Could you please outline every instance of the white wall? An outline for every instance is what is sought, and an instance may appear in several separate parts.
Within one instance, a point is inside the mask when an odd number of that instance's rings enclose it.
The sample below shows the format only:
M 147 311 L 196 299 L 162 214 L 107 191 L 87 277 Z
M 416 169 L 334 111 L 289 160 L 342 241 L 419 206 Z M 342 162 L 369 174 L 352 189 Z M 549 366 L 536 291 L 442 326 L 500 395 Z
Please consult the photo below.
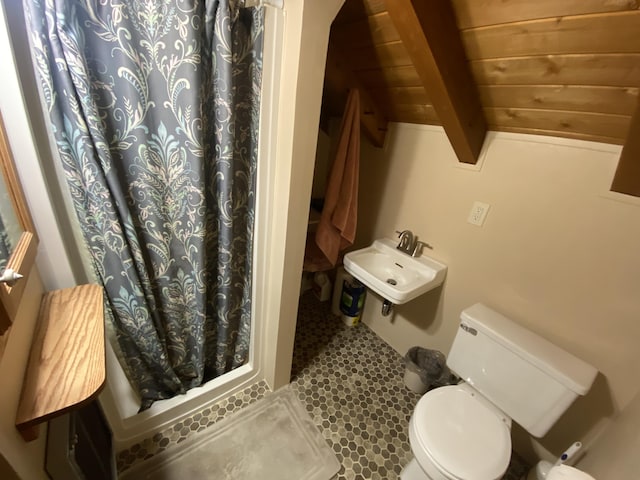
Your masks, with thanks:
M 269 285 L 269 293 L 264 305 L 265 341 L 263 364 L 266 380 L 273 389 L 289 383 L 293 350 L 297 310 L 314 165 L 324 72 L 330 25 L 345 0 L 329 0 L 321 2 L 310 0 L 288 0 L 285 4 L 285 33 L 280 71 L 279 99 L 275 153 L 275 161 L 272 165 L 272 189 L 268 199 L 270 206 L 268 244 L 272 250 L 267 253 L 269 261 L 262 281 Z
M 579 462 L 576 467 L 589 473 L 599 480 L 614 479 L 629 479 L 638 478 L 640 470 L 640 415 L 640 395 L 637 395 L 613 422 Z
M 579 399 L 540 443 L 531 444 L 524 432 L 514 429 L 516 446 L 527 456 L 557 454 L 575 440 L 590 441 L 603 429 L 605 419 L 628 404 L 640 388 L 636 370 L 640 360 L 640 247 L 640 199 L 607 193 L 621 147 L 547 137 L 490 133 L 479 167 L 459 164 L 441 128 L 396 123 L 390 131 L 385 150 L 364 146 L 362 154 L 358 245 L 364 245 L 379 237 L 392 237 L 395 230 L 409 229 L 436 248 L 426 252 L 450 267 L 444 286 L 398 308 L 393 318 L 380 316 L 381 300 L 369 294 L 362 320 L 403 355 L 414 344 L 448 352 L 456 331 L 461 310 L 476 302 L 484 302 L 595 366 L 601 373 L 588 396 Z M 492 205 L 483 228 L 465 222 L 475 200 Z
M 38 440 L 26 443 L 15 429 L 15 417 L 41 297 L 44 289 L 39 270 L 47 277 L 47 289 L 60 288 L 74 284 L 73 277 L 51 207 L 38 161 L 38 155 L 31 127 L 27 117 L 22 87 L 19 82 L 8 29 L 5 7 L 10 7 L 9 14 L 20 13 L 21 2 L 4 2 L 0 3 L 0 63 L 3 67 L 3 72 L 0 76 L 0 106 L 13 156 L 40 239 L 46 238 L 47 243 L 40 241 L 36 266 L 30 274 L 19 310 L 11 330 L 6 335 L 6 347 L 0 359 L 0 377 L 2 381 L 0 393 L 0 472 L 10 478 L 16 473 L 20 478 L 39 480 L 48 478 L 43 470 L 46 433 L 46 425 L 41 426 Z M 16 58 L 24 58 L 25 44 L 18 48 Z M 37 95 L 36 91 L 27 91 L 27 95 Z M 11 16 L 10 21 L 15 28 L 15 18 Z M 47 228 L 52 226 L 53 230 L 48 233 Z
M 6 461 L 20 478 L 32 480 L 44 480 L 48 478 L 44 471 L 44 457 L 46 438 L 46 424 L 41 425 L 38 439 L 31 442 L 25 442 L 16 429 L 15 422 L 17 408 L 20 398 L 25 370 L 27 365 L 31 342 L 43 289 L 37 268 L 34 268 L 29 277 L 15 321 L 9 332 L 5 350 L 0 360 L 0 377 L 2 384 L 0 391 L 0 456 L 4 459 L 0 464 Z

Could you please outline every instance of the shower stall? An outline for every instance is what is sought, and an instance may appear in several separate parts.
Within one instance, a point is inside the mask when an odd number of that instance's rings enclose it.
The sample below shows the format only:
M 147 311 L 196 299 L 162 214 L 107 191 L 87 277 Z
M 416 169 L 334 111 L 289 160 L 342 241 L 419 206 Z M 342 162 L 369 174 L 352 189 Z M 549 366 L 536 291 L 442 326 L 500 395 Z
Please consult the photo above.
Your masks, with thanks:
M 266 7 L 264 37 L 264 59 L 260 121 L 259 157 L 267 159 L 258 168 L 253 259 L 252 330 L 249 360 L 246 364 L 182 395 L 156 402 L 148 409 L 138 414 L 138 400 L 111 348 L 107 351 L 107 383 L 99 399 L 113 432 L 116 449 L 121 449 L 148 438 L 172 424 L 263 379 L 274 389 L 288 383 L 292 356 L 299 286 L 315 152 L 325 58 L 330 25 L 344 0 L 313 2 L 309 0 L 288 0 L 282 8 Z M 25 100 L 24 108 L 30 116 L 32 139 L 41 157 L 22 160 L 17 152 L 19 174 L 38 229 L 44 244 L 38 260 L 38 268 L 47 289 L 63 288 L 83 281 L 73 264 L 77 249 L 68 233 L 61 230 L 65 224 L 61 218 L 67 210 L 55 193 L 55 183 L 60 181 L 59 174 L 47 165 L 48 156 L 42 152 L 51 147 L 41 120 L 35 119 L 39 106 L 31 69 L 14 61 L 16 77 Z M 21 13 L 16 3 L 2 0 L 9 22 L 14 58 L 20 58 L 29 50 L 25 32 L 18 31 L 15 16 Z M 9 100 L 2 100 L 2 109 L 9 108 Z M 9 139 L 14 135 L 9 127 Z

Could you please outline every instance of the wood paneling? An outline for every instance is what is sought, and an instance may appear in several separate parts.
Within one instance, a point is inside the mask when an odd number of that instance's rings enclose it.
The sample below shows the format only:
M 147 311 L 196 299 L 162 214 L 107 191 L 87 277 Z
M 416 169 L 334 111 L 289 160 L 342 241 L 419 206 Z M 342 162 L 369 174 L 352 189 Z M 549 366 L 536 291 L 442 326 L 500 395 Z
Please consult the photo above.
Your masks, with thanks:
M 413 66 L 411 58 L 402 42 L 393 42 L 364 48 L 350 50 L 344 46 L 338 46 L 332 47 L 344 52 L 345 57 L 349 59 L 351 68 L 357 71 L 371 69 L 390 67 Z
M 617 139 L 616 143 L 622 143 L 626 136 L 629 125 L 630 117 L 622 115 L 602 114 L 579 112 L 533 109 L 511 108 L 485 108 L 485 113 L 491 130 L 500 130 L 504 127 L 550 131 L 561 133 L 576 133 L 595 137 Z
M 557 131 L 526 127 L 514 127 L 501 125 L 499 126 L 492 125 L 489 130 L 496 131 L 533 135 L 537 135 L 557 137 L 588 141 L 593 142 L 622 145 L 623 141 L 622 139 L 575 132 L 565 131 Z
M 375 99 L 381 99 L 379 101 L 394 104 L 394 103 L 405 104 L 429 104 L 430 101 L 423 86 L 415 86 L 413 87 L 397 87 L 381 89 L 371 89 L 370 92 Z
M 640 53 L 632 54 L 587 54 L 565 55 L 547 55 L 481 60 L 470 62 L 471 70 L 478 84 L 500 85 L 563 84 L 613 86 L 640 86 Z
M 381 68 L 359 71 L 357 71 L 363 83 L 369 88 L 422 86 L 421 81 L 414 67 L 410 65 L 408 66 Z
M 629 130 L 617 168 L 612 185 L 611 190 L 621 193 L 632 195 L 640 198 L 640 98 L 636 105 L 636 109 L 631 121 Z
M 640 0 L 453 0 L 444 4 L 453 6 L 456 35 L 449 36 L 454 45 L 460 37 L 471 78 L 460 81 L 459 66 L 442 68 L 445 85 L 480 91 L 481 115 L 490 116 L 491 129 L 559 136 L 612 143 L 623 143 L 640 85 Z M 331 48 L 340 50 L 362 86 L 370 91 L 372 98 L 388 116 L 389 120 L 432 124 L 441 122 L 434 111 L 447 116 L 455 107 L 437 107 L 442 91 L 424 86 L 424 57 L 431 54 L 415 35 L 415 28 L 401 22 L 400 28 L 394 17 L 407 15 L 406 9 L 420 10 L 432 25 L 422 31 L 443 30 L 439 15 L 443 2 L 435 0 L 352 0 L 347 0 L 332 29 Z
M 395 25 L 427 92 L 456 154 L 461 162 L 473 164 L 477 162 L 486 135 L 486 124 L 478 96 L 471 76 L 455 22 L 454 14 L 450 3 L 439 0 L 394 0 L 387 3 L 389 15 Z
M 458 25 L 461 29 L 544 18 L 567 16 L 618 11 L 633 10 L 638 8 L 638 0 L 541 0 L 452 0 L 456 14 Z
M 387 12 L 380 12 L 382 13 L 367 17 L 363 20 L 357 22 L 346 24 L 333 26 L 331 32 L 332 40 L 344 48 L 357 48 L 373 44 L 375 45 L 399 41 L 400 37 Z
M 365 16 L 371 16 L 386 10 L 385 0 L 347 0 L 341 9 L 334 22 L 334 25 L 340 25 L 346 23 L 350 23 L 361 20 Z
M 465 30 L 461 32 L 463 41 L 468 58 L 472 60 L 479 59 L 536 55 L 588 53 L 631 53 L 640 52 L 640 36 L 638 28 L 640 21 L 640 10 L 627 12 L 577 16 L 513 23 L 496 26 Z
M 555 86 L 528 85 L 524 86 L 485 86 L 478 87 L 482 103 L 485 107 L 503 107 L 537 109 L 558 110 L 565 110 L 626 115 L 632 115 L 634 108 L 635 100 L 638 94 L 638 88 L 610 87 L 576 86 L 567 85 Z
M 381 147 L 384 143 L 385 133 L 387 129 L 387 120 L 380 108 L 367 90 L 362 86 L 358 77 L 348 66 L 348 62 L 337 49 L 328 52 L 325 75 L 325 94 L 332 99 L 326 100 L 334 114 L 339 111 L 341 116 L 346 102 L 346 93 L 351 88 L 357 88 L 360 93 L 360 119 L 363 132 L 375 146 Z M 332 104 L 336 102 L 343 102 L 339 105 Z
M 432 105 L 406 104 L 395 104 L 388 113 L 390 121 L 408 123 L 427 124 L 440 125 L 441 123 Z

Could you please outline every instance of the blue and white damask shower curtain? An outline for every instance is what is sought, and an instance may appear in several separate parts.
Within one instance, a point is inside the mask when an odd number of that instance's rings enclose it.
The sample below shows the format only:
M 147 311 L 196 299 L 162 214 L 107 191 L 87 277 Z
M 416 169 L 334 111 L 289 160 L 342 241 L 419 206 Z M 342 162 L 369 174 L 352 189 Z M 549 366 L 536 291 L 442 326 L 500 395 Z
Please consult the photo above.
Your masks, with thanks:
M 232 0 L 23 0 L 38 78 L 74 206 L 98 277 L 103 284 L 116 335 L 128 375 L 141 396 L 143 410 L 155 400 L 172 397 L 247 362 L 250 341 L 252 254 L 263 25 L 261 9 L 242 9 Z

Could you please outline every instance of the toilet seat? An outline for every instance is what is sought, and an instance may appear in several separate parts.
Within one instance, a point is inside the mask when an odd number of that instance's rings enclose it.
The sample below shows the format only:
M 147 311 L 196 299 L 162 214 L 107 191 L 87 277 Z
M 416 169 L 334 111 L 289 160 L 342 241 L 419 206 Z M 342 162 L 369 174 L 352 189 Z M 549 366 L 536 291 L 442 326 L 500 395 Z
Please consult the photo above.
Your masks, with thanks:
M 507 416 L 467 385 L 462 384 L 435 389 L 424 395 L 416 406 L 410 424 L 413 452 L 420 464 L 431 462 L 442 474 L 444 478 L 459 480 L 495 480 L 501 478 L 508 466 L 511 455 L 510 420 Z

